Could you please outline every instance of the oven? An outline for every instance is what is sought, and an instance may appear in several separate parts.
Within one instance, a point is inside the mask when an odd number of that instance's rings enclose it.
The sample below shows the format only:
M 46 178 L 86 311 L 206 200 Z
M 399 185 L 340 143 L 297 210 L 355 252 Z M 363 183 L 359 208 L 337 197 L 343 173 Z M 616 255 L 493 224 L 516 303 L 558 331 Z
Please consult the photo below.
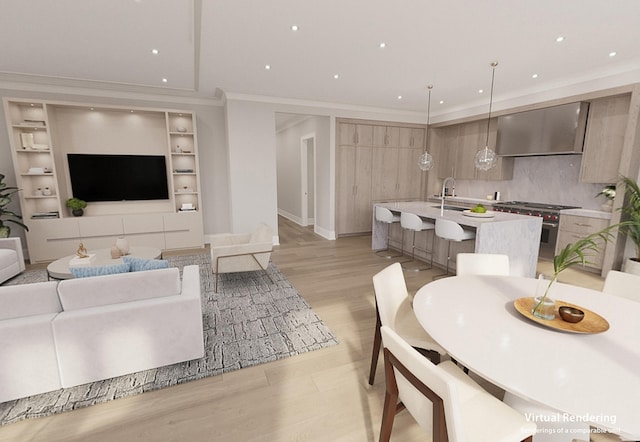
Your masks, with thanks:
M 550 204 L 516 201 L 510 201 L 506 202 L 495 202 L 492 208 L 496 211 L 523 215 L 540 217 L 543 218 L 539 253 L 539 257 L 546 259 L 553 259 L 557 240 L 560 217 L 560 211 L 565 209 L 578 208 L 574 206 L 566 206 Z

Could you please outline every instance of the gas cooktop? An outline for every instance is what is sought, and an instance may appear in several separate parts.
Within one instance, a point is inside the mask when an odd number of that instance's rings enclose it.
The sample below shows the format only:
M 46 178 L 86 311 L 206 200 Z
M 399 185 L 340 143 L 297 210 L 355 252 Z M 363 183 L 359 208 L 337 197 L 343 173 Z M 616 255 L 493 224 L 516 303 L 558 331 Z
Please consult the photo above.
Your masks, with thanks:
M 509 207 L 517 207 L 527 209 L 533 209 L 551 211 L 557 211 L 566 209 L 570 209 L 581 208 L 578 206 L 569 206 L 561 205 L 546 203 L 542 203 L 519 201 L 501 201 L 493 204 L 494 206 Z

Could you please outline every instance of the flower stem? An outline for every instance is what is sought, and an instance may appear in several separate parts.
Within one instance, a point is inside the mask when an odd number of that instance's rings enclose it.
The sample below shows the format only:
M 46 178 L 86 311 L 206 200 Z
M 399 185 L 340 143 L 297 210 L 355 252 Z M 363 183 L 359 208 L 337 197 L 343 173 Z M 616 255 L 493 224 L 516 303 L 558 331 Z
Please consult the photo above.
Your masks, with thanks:
M 546 299 L 553 283 L 557 280 L 558 274 L 554 273 L 553 277 L 550 279 L 549 283 L 546 288 L 544 294 L 536 305 L 533 310 L 533 314 L 539 313 L 539 310 Z

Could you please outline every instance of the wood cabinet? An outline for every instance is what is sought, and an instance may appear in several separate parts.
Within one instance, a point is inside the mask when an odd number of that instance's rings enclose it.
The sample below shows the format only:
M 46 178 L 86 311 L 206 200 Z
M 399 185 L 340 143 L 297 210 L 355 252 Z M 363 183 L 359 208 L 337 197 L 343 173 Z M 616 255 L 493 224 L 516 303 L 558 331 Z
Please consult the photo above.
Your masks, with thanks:
M 416 200 L 421 198 L 422 174 L 418 166 L 418 160 L 423 151 L 425 136 L 425 128 L 419 125 L 403 125 L 396 123 L 338 121 L 337 130 L 337 220 L 336 224 L 338 235 L 354 234 L 370 232 L 372 228 L 373 203 L 379 201 Z
M 605 228 L 609 225 L 609 219 L 604 219 L 573 215 L 562 215 L 560 219 L 555 255 L 567 245 L 599 231 Z M 600 247 L 597 253 L 590 251 L 586 252 L 591 255 L 586 259 L 590 262 L 584 266 L 597 271 L 602 270 L 607 243 L 598 238 L 595 243 Z
M 631 96 L 627 94 L 595 100 L 590 103 L 588 120 L 581 164 L 580 181 L 588 183 L 616 183 L 619 179 L 619 170 L 621 157 L 628 117 Z
M 136 244 L 168 248 L 202 247 L 204 242 L 199 175 L 199 166 L 195 113 L 161 109 L 137 108 L 17 99 L 4 99 L 4 106 L 17 185 L 22 191 L 18 193 L 24 223 L 29 227 L 26 236 L 31 262 L 46 261 L 73 253 L 79 240 L 88 240 L 87 248 L 101 248 L 110 246 L 117 237 L 130 234 L 144 242 Z M 83 218 L 72 218 L 64 203 L 73 194 L 66 154 L 164 155 L 167 166 L 169 198 L 163 200 L 90 202 Z M 168 214 L 178 216 L 173 224 L 188 220 L 179 231 L 188 233 L 170 234 L 166 227 Z M 145 219 L 136 229 L 130 229 L 136 222 L 124 220 L 131 216 Z M 183 217 L 185 211 L 191 217 Z
M 475 168 L 474 160 L 476 153 L 486 145 L 486 119 L 471 122 L 448 126 L 437 129 L 440 133 L 438 138 L 442 144 L 438 150 L 440 154 L 437 160 L 438 178 L 443 179 L 452 175 L 455 179 L 470 180 L 479 179 L 490 180 L 509 180 L 513 178 L 513 158 L 499 157 L 496 166 L 488 171 L 482 171 Z M 495 148 L 497 132 L 497 119 L 492 119 L 489 130 L 489 146 Z

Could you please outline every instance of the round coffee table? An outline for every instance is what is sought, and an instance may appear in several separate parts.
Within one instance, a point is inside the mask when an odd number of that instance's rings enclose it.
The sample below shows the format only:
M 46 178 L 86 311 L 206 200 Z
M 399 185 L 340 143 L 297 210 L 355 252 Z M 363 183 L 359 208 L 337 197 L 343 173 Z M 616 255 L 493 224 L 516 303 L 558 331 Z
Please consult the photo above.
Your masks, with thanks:
M 47 266 L 47 270 L 49 278 L 58 279 L 69 279 L 74 278 L 70 270 L 69 263 L 72 258 L 77 256 L 74 254 L 59 259 L 52 262 Z M 91 267 L 118 264 L 123 262 L 121 258 L 111 259 L 111 248 L 107 249 L 99 249 L 87 252 L 91 254 L 97 255 L 90 265 Z M 144 246 L 131 246 L 129 252 L 128 256 L 149 259 L 160 259 L 162 252 L 159 248 Z

